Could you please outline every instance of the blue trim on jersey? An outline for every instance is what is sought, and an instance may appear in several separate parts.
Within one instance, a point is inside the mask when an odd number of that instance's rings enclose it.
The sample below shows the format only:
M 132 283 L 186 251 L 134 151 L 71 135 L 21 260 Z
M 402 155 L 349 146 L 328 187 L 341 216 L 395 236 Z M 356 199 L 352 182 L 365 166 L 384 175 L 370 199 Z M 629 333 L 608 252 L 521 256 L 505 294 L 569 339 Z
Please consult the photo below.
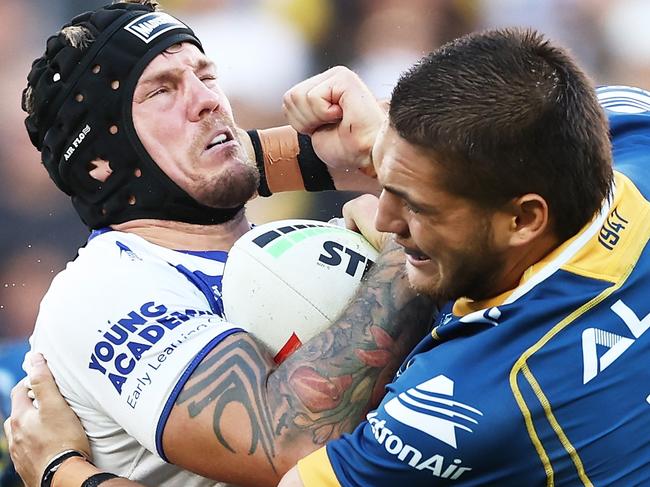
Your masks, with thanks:
M 197 275 L 197 273 L 191 271 L 181 264 L 175 265 L 170 263 L 171 266 L 175 268 L 189 280 L 193 284 L 198 288 L 205 297 L 213 313 L 214 313 L 224 318 L 224 312 L 223 305 L 216 298 L 213 290 L 204 279 Z
M 92 230 L 92 231 L 88 238 L 87 242 L 89 242 L 96 237 L 109 232 L 113 231 L 113 229 L 109 227 L 103 227 L 103 228 Z
M 224 263 L 226 262 L 228 256 L 228 252 L 219 250 L 194 251 L 192 250 L 176 250 L 179 252 L 190 255 L 208 259 Z
M 176 249 L 175 251 L 189 255 L 195 256 L 223 263 L 225 263 L 227 259 L 228 255 L 228 251 L 216 250 L 204 250 L 200 251 L 190 250 L 180 250 Z M 87 240 L 89 242 L 93 239 L 105 233 L 111 232 L 115 230 L 109 227 L 103 227 L 92 231 Z M 131 250 L 127 248 L 126 250 Z
M 238 328 L 232 328 L 220 334 L 209 342 L 194 358 L 182 374 L 167 400 L 160 417 L 158 423 L 156 430 L 156 448 L 159 455 L 165 462 L 170 463 L 165 454 L 163 449 L 162 438 L 163 432 L 172 409 L 182 389 L 192 374 L 208 353 L 212 351 L 219 343 L 232 334 L 239 332 L 245 332 L 245 330 Z

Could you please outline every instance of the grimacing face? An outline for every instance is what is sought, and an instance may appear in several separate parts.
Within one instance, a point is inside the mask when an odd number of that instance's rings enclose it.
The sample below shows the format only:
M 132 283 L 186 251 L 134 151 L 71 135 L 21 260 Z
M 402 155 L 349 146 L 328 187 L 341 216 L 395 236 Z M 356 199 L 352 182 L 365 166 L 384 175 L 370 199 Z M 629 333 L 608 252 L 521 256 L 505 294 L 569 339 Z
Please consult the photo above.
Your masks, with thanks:
M 373 149 L 373 159 L 382 189 L 375 224 L 378 230 L 395 234 L 396 242 L 403 246 L 406 254 L 405 264 L 409 280 L 414 289 L 438 299 L 456 299 L 462 297 L 483 299 L 494 295 L 495 282 L 504 271 L 505 262 L 504 251 L 495 238 L 494 213 L 481 208 L 472 202 L 445 191 L 440 182 L 441 167 L 431 159 L 431 154 L 405 141 L 387 122 L 380 133 Z
M 192 43 L 182 43 L 171 47 L 154 58 L 142 73 L 135 88 L 132 107 L 133 121 L 137 134 L 148 153 L 169 178 L 201 204 L 216 208 L 231 208 L 247 202 L 255 194 L 259 175 L 256 167 L 248 158 L 237 136 L 231 106 L 218 84 L 215 65 Z

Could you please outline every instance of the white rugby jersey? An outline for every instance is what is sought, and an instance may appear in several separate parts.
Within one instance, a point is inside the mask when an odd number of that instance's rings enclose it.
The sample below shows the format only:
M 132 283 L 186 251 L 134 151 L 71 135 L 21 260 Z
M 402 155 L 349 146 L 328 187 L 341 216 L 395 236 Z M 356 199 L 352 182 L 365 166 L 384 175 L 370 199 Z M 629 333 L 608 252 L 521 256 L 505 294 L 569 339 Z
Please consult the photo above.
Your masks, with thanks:
M 175 251 L 155 245 L 135 235 L 114 231 L 99 231 L 92 235 L 86 247 L 80 249 L 78 258 L 56 277 L 42 302 L 34 333 L 31 339 L 32 348 L 45 356 L 62 393 L 80 418 L 89 437 L 95 464 L 100 468 L 152 486 L 205 486 L 216 482 L 185 471 L 162 460 L 159 454 L 164 426 L 177 395 L 196 366 L 209 351 L 228 335 L 243 331 L 222 319 L 221 280 L 227 253 L 220 251 L 193 252 Z

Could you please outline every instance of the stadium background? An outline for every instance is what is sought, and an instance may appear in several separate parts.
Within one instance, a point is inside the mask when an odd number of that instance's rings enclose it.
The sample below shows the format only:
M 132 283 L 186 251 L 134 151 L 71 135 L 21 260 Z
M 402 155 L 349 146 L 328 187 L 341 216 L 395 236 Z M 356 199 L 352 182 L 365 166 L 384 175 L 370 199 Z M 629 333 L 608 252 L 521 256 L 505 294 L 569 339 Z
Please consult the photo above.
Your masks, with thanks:
M 376 0 L 159 0 L 164 9 L 190 24 L 204 42 L 206 51 L 217 63 L 222 87 L 231 99 L 238 124 L 245 128 L 260 128 L 284 123 L 281 111 L 281 97 L 285 90 L 304 78 L 336 64 L 347 64 L 360 74 L 379 98 L 387 98 L 399 73 L 431 49 L 466 32 L 487 27 L 514 25 L 536 27 L 570 49 L 598 84 L 630 84 L 650 89 L 650 0 Z M 0 348 L 0 417 L 3 398 L 13 380 L 9 363 L 30 333 L 40 301 L 54 275 L 70 261 L 87 236 L 68 199 L 53 186 L 39 162 L 39 155 L 27 140 L 19 98 L 32 60 L 41 54 L 46 37 L 74 14 L 106 4 L 109 0 L 1 0 L 0 5 L 0 88 Z M 325 220 L 339 214 L 344 196 L 330 194 L 308 195 L 293 193 L 249 203 L 250 220 L 258 223 L 285 217 L 305 217 Z M 0 487 L 2 464 L 0 457 Z

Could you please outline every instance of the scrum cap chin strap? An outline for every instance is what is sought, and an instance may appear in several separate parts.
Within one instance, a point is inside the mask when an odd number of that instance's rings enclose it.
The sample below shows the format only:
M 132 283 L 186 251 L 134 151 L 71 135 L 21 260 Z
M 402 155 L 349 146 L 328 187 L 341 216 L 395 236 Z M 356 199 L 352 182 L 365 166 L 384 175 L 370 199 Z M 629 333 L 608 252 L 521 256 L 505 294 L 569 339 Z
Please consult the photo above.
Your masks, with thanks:
M 242 207 L 217 209 L 200 204 L 171 180 L 149 156 L 138 137 L 133 124 L 131 109 L 134 90 L 141 73 L 153 58 L 177 42 L 191 42 L 203 51 L 200 41 L 188 27 L 174 17 L 145 5 L 120 3 L 79 15 L 66 26 L 84 26 L 95 35 L 95 41 L 86 49 L 82 46 L 71 47 L 61 34 L 48 38 L 46 53 L 34 62 L 27 81 L 32 88 L 34 112 L 25 122 L 32 143 L 41 151 L 42 161 L 57 186 L 72 197 L 73 204 L 86 225 L 92 229 L 141 218 L 163 219 L 199 224 L 216 224 L 231 220 Z M 113 174 L 103 183 L 89 176 L 90 162 L 96 159 L 108 160 Z

